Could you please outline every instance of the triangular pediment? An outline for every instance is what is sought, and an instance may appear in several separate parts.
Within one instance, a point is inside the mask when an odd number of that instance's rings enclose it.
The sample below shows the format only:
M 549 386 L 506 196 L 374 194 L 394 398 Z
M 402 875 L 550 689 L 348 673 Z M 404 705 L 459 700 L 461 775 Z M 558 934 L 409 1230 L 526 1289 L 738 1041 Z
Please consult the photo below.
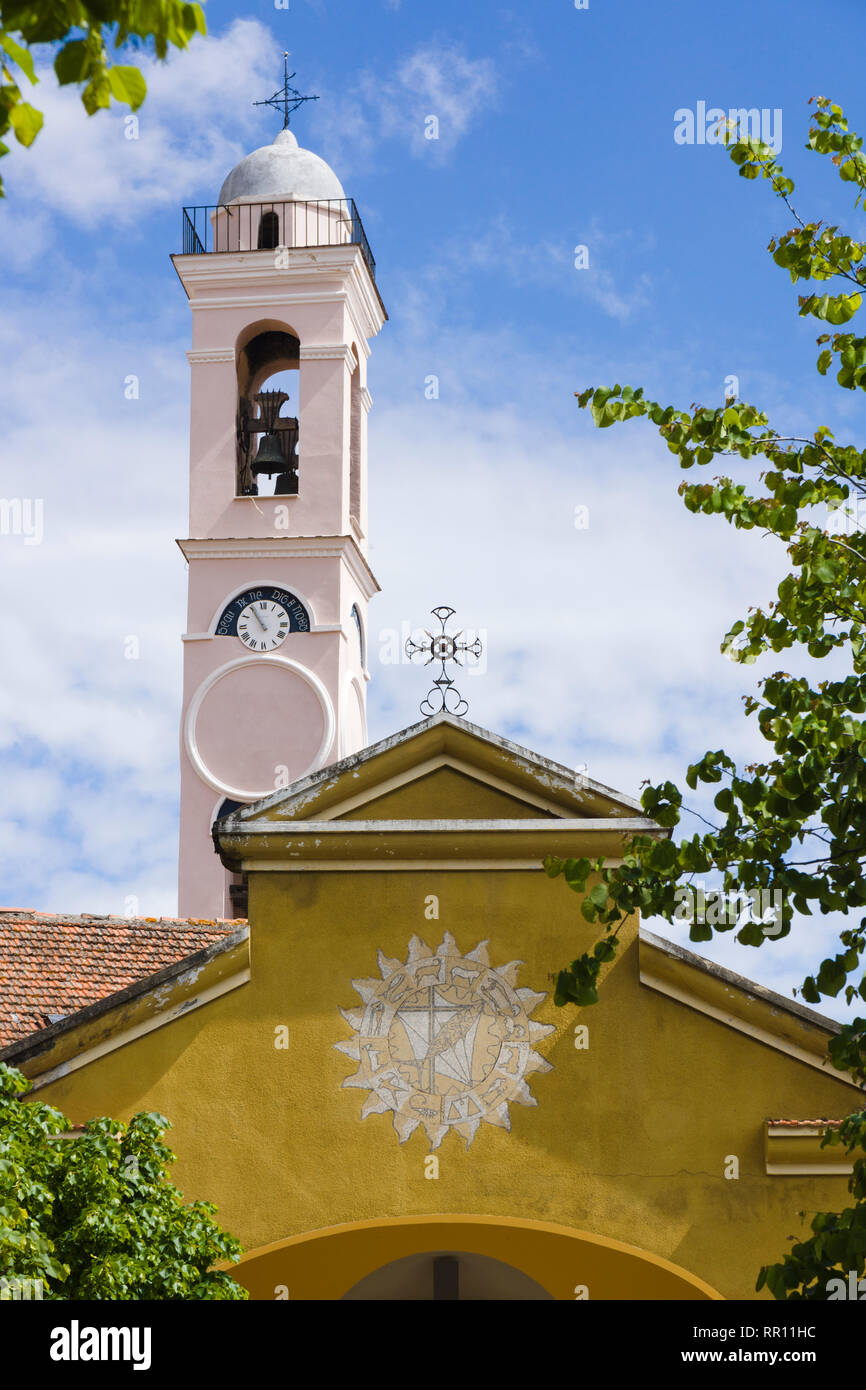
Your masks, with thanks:
M 451 715 L 440 715 L 409 728 L 239 810 L 220 824 L 241 828 L 249 824 L 336 821 L 478 820 L 511 822 L 516 820 L 630 818 L 643 814 L 638 803 L 587 777 L 582 771 L 566 767 Z
M 464 763 L 460 768 L 444 760 L 440 765 L 420 772 L 390 789 L 386 789 L 341 814 L 340 819 L 419 819 L 423 818 L 505 820 L 554 816 L 557 812 L 507 788 L 487 780 L 479 770 Z

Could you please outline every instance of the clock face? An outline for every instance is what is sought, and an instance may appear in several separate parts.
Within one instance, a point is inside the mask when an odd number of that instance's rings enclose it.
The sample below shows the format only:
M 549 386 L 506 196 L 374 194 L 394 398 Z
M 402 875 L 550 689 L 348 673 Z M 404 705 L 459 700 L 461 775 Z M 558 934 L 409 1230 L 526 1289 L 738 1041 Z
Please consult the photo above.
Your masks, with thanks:
M 263 652 L 271 651 L 280 646 L 290 630 L 290 618 L 285 606 L 273 600 L 257 599 L 245 606 L 237 616 L 237 636 L 242 643 L 252 651 Z
M 297 597 L 289 591 L 270 585 L 262 585 L 251 588 L 240 594 L 227 605 L 217 622 L 215 636 L 237 636 L 249 650 L 259 653 L 272 651 L 281 644 L 289 633 L 310 631 L 310 619 L 307 610 Z

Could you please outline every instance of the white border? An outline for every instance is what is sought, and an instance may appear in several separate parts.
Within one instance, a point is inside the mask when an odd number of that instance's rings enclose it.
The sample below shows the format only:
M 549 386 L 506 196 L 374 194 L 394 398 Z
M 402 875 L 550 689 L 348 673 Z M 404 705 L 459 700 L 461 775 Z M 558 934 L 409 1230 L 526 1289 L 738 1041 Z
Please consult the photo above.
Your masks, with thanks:
M 237 788 L 218 779 L 209 771 L 198 749 L 195 733 L 196 721 L 204 698 L 211 688 L 229 672 L 240 667 L 260 664 L 287 668 L 307 682 L 318 697 L 325 720 L 325 733 L 314 758 L 301 777 L 309 775 L 321 766 L 334 738 L 335 718 L 333 707 L 327 690 L 320 678 L 296 661 L 284 656 L 261 656 L 237 658 L 215 669 L 200 685 L 191 700 L 184 720 L 184 743 L 187 754 L 199 777 L 214 790 L 233 800 L 254 802 L 272 794 L 275 788 L 270 787 L 263 791 Z

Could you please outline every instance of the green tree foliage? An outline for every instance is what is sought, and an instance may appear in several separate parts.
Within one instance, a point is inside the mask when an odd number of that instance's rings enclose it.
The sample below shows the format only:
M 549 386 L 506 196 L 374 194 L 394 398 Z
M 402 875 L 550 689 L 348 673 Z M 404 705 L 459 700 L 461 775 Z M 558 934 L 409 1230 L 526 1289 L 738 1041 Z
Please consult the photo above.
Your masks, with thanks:
M 40 44 L 51 45 L 54 50 L 54 70 L 60 85 L 75 84 L 81 88 L 82 102 L 89 116 L 110 105 L 112 98 L 137 110 L 146 96 L 146 83 L 138 66 L 110 64 L 109 50 L 145 46 L 163 60 L 170 47 L 185 48 L 196 33 L 205 34 L 204 12 L 199 4 L 176 0 L 37 0 L 0 0 L 0 157 L 10 152 L 5 140 L 11 131 L 21 144 L 31 146 L 43 125 L 42 113 L 22 97 L 20 86 L 22 75 L 31 85 L 36 83 L 32 49 Z M 1 178 L 0 196 L 4 196 Z
M 238 1260 L 242 1250 L 237 1240 L 220 1229 L 213 1219 L 217 1208 L 206 1202 L 185 1203 L 165 1170 L 176 1157 L 161 1141 L 169 1122 L 158 1114 L 140 1113 L 126 1124 L 107 1118 L 93 1119 L 71 1138 L 72 1123 L 57 1109 L 23 1099 L 31 1084 L 21 1073 L 0 1062 L 0 1276 L 8 1295 L 24 1280 L 41 1280 L 43 1298 L 58 1300 L 246 1300 L 248 1292 L 213 1264 Z
M 690 936 L 696 942 L 711 940 L 715 931 L 735 930 L 740 943 L 756 948 L 790 933 L 792 916 L 837 912 L 856 916 L 866 902 L 866 532 L 838 517 L 866 494 L 866 452 L 819 426 L 810 439 L 780 435 L 760 409 L 732 398 L 717 410 L 698 406 L 687 412 L 645 398 L 642 390 L 619 385 L 586 389 L 577 396 L 598 427 L 647 416 L 684 471 L 704 467 L 722 455 L 758 463 L 751 485 L 721 475 L 710 482 L 682 480 L 677 490 L 688 510 L 780 539 L 791 562 L 774 599 L 733 624 L 720 646 L 728 658 L 747 665 L 767 653 L 802 649 L 815 659 L 835 655 L 836 678 L 815 682 L 778 670 L 744 698 L 746 715 L 755 718 L 768 748 L 762 762 L 740 770 L 724 749 L 706 752 L 686 773 L 687 786 L 720 785 L 714 800 L 719 822 L 700 833 L 661 840 L 645 835 L 629 840 L 620 866 L 549 858 L 544 867 L 578 894 L 583 917 L 603 932 L 597 944 L 557 974 L 556 1003 L 595 1004 L 601 967 L 615 956 L 622 923 L 636 910 L 674 920 L 695 875 L 718 874 L 728 894 L 780 893 L 782 906 L 772 925 L 734 915 L 692 921 Z M 796 223 L 768 246 L 774 262 L 796 281 L 817 282 L 822 291 L 799 296 L 799 313 L 839 331 L 820 333 L 817 369 L 847 391 L 866 390 L 866 338 L 846 328 L 860 309 L 866 277 L 866 247 L 834 226 L 801 220 L 790 201 L 795 187 L 768 146 L 727 126 L 726 143 L 742 178 L 766 180 Z M 812 1234 L 758 1277 L 778 1299 L 825 1299 L 829 1279 L 866 1271 L 866 1108 L 826 1135 L 824 1143 L 842 1143 L 855 1157 L 850 1188 L 857 1205 L 839 1214 L 821 1213 L 812 1221 Z M 866 158 L 840 107 L 817 97 L 806 147 L 829 158 L 859 207 L 866 191 Z M 840 949 L 805 980 L 801 996 L 816 1005 L 824 996 L 866 1000 L 866 975 L 859 974 L 866 941 L 866 916 L 840 933 Z M 832 1063 L 866 1085 L 866 1018 L 856 1018 L 830 1046 Z M 682 790 L 669 782 L 643 788 L 642 808 L 662 826 L 678 830 L 683 810 Z

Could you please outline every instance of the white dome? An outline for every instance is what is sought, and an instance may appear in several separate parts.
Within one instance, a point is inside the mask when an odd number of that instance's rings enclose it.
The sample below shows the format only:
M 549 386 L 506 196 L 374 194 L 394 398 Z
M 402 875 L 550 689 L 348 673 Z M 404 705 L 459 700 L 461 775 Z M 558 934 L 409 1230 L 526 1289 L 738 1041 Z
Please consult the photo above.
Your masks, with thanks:
M 327 163 L 314 153 L 300 147 L 290 129 L 286 128 L 277 135 L 273 144 L 259 148 L 242 159 L 226 178 L 220 191 L 218 203 L 224 205 L 239 199 L 314 201 L 345 198 L 344 191 L 338 179 Z

